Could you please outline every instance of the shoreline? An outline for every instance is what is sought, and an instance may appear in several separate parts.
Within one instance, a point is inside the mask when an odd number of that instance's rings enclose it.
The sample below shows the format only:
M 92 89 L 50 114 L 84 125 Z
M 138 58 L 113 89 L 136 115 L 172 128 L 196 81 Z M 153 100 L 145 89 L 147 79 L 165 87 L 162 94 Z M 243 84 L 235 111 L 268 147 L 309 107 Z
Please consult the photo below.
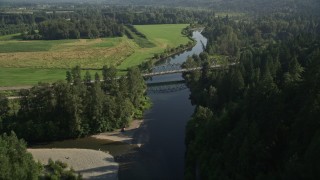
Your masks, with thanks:
M 27 149 L 28 152 L 31 153 L 35 161 L 39 161 L 40 163 L 44 165 L 48 164 L 48 160 L 51 158 L 54 162 L 58 160 L 67 164 L 69 169 L 72 167 L 76 173 L 80 173 L 84 179 L 104 179 L 117 180 L 119 171 L 120 163 L 115 160 L 116 156 L 107 151 L 89 149 L 77 148 L 31 148 L 33 147 Z M 133 120 L 123 133 L 121 129 L 117 129 L 111 132 L 107 132 L 101 133 L 94 135 L 88 136 L 96 139 L 107 140 L 117 142 L 125 143 L 131 145 L 135 145 L 140 148 L 143 144 L 141 139 L 143 139 L 140 133 L 137 133 L 143 126 L 144 119 L 139 120 Z
M 59 160 L 67 164 L 68 164 L 68 168 L 73 168 L 76 173 L 80 173 L 84 179 L 101 179 L 116 180 L 118 179 L 119 163 L 115 162 L 114 158 L 111 154 L 101 151 L 94 150 L 90 149 L 64 148 L 40 149 L 34 149 L 28 148 L 27 151 L 32 154 L 35 161 L 39 161 L 42 164 L 48 164 L 49 157 L 54 161 Z
M 132 145 L 136 145 L 139 147 L 140 147 L 144 144 L 142 141 L 143 139 L 140 135 L 138 139 L 134 139 L 134 137 L 138 131 L 139 130 L 142 128 L 143 128 L 145 120 L 141 119 L 139 120 L 134 120 L 130 123 L 129 127 L 126 127 L 124 132 L 121 131 L 121 129 L 117 129 L 111 132 L 105 132 L 89 136 L 97 139 L 108 140 L 118 142 L 126 143 Z

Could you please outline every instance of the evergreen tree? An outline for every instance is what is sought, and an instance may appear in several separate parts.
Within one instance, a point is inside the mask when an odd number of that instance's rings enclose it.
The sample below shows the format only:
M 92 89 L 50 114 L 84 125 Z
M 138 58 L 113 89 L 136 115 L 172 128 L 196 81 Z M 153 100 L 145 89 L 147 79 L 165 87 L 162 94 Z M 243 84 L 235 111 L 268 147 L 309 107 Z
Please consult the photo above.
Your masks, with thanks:
M 0 94 L 0 132 L 2 132 L 3 126 L 3 120 L 7 119 L 10 108 L 9 107 L 9 101 L 4 95 Z
M 73 81 L 72 76 L 70 71 L 67 71 L 66 74 L 66 80 L 68 83 L 72 83 Z
M 290 61 L 289 66 L 288 72 L 284 74 L 284 80 L 286 84 L 291 84 L 289 83 L 297 82 L 301 81 L 301 74 L 303 71 L 303 69 L 297 60 L 297 58 L 295 57 Z
M 71 69 L 71 73 L 74 85 L 77 85 L 82 83 L 81 70 L 80 66 L 77 66 Z
M 41 166 L 34 161 L 32 155 L 26 151 L 26 144 L 23 140 L 19 140 L 13 132 L 9 135 L 5 134 L 0 137 L 0 179 L 14 180 L 19 179 L 27 179 L 34 180 L 38 179 L 41 171 Z
M 92 84 L 91 83 L 91 75 L 89 71 L 86 71 L 86 73 L 84 77 L 84 83 L 88 85 Z
M 118 87 L 117 76 L 117 72 L 116 68 L 112 66 L 112 67 L 103 66 L 102 70 L 102 74 L 103 80 L 102 87 L 105 93 L 106 92 L 114 94 L 116 91 L 117 93 Z

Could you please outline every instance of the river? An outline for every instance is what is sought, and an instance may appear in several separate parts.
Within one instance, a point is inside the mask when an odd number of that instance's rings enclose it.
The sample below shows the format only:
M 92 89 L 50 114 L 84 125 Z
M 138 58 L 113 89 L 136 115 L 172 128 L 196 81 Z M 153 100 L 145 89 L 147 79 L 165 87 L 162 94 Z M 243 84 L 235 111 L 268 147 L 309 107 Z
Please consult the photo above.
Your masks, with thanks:
M 145 120 L 141 128 L 134 134 L 135 141 L 142 141 L 144 145 L 140 147 L 133 145 L 97 139 L 90 137 L 73 140 L 68 140 L 37 146 L 41 148 L 79 148 L 100 150 L 109 152 L 114 156 L 116 161 L 120 163 L 119 172 L 119 179 L 154 179 L 175 179 L 173 180 L 183 179 L 184 169 L 184 164 L 185 146 L 184 142 L 185 136 L 185 127 L 187 122 L 190 118 L 194 110 L 194 106 L 192 106 L 189 97 L 190 91 L 186 88 L 178 91 L 163 93 L 148 93 L 148 96 L 151 98 L 153 105 L 151 109 L 144 113 Z M 193 37 L 197 42 L 195 46 L 191 49 L 168 59 L 158 66 L 168 63 L 182 63 L 190 56 L 203 52 L 203 45 L 206 45 L 207 39 L 201 35 L 200 31 L 193 31 Z M 183 79 L 181 73 L 176 74 L 171 74 L 153 77 L 152 80 L 148 80 L 147 83 L 170 81 L 177 81 Z
M 137 157 L 132 159 L 130 166 L 120 167 L 119 179 L 178 179 L 183 179 L 184 167 L 185 143 L 184 145 L 186 123 L 190 118 L 194 110 L 194 106 L 192 106 L 189 97 L 190 93 L 188 89 L 185 89 L 180 91 L 163 93 L 148 93 L 148 95 L 151 99 L 153 104 L 152 108 L 146 112 L 144 116 L 145 120 L 144 127 L 139 130 L 146 136 L 148 136 L 148 140 L 136 155 Z M 203 45 L 206 45 L 207 39 L 198 31 L 193 32 L 193 38 L 198 42 L 192 49 L 181 54 L 168 59 L 163 63 L 169 63 L 173 64 L 178 63 L 182 63 L 190 56 L 201 53 L 203 50 Z M 147 83 L 182 80 L 182 73 L 172 74 L 152 77 L 152 80 L 147 81 Z

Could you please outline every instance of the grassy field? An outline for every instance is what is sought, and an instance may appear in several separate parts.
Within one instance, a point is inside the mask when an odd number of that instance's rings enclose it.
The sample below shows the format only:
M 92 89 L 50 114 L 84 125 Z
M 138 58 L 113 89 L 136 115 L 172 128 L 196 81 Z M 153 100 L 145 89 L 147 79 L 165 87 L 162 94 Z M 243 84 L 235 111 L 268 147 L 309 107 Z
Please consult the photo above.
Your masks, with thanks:
M 36 84 L 39 82 L 54 82 L 58 80 L 65 80 L 66 78 L 66 73 L 67 69 L 43 69 L 21 68 L 1 68 L 0 66 L 0 87 L 3 86 L 12 86 L 19 85 L 17 86 L 32 85 Z M 90 70 L 91 77 L 94 78 L 94 75 L 97 71 L 100 75 L 100 77 L 102 77 L 101 72 L 97 70 Z M 84 75 L 86 71 L 84 70 L 81 72 L 83 76 Z
M 71 40 L 63 40 L 49 41 L 41 40 L 29 41 L 11 40 L 13 41 L 6 40 L 8 41 L 4 41 L 0 42 L 0 53 L 4 53 L 21 52 L 33 52 L 44 51 L 48 51 L 54 47 L 63 44 L 71 42 Z
M 165 25 L 139 25 L 135 26 L 137 30 L 141 32 L 146 35 L 149 40 L 158 46 L 162 47 L 165 45 L 169 47 L 175 47 L 180 45 L 181 44 L 185 44 L 190 40 L 181 34 L 181 30 L 186 27 L 187 27 L 187 24 L 167 24 Z
M 0 66 L 0 84 L 1 86 L 20 85 L 26 85 L 35 84 L 39 81 L 48 82 L 52 82 L 56 80 L 65 80 L 66 70 L 58 69 L 41 69 L 21 68 L 1 68 Z
M 143 33 L 147 37 L 149 41 L 156 45 L 155 47 L 151 48 L 137 48 L 135 52 L 124 61 L 118 68 L 123 70 L 129 67 L 138 65 L 148 58 L 153 57 L 154 54 L 163 52 L 166 48 L 175 47 L 179 46 L 181 44 L 186 44 L 189 40 L 187 37 L 181 34 L 181 30 L 186 27 L 187 27 L 187 24 L 166 24 L 164 25 L 137 25 L 135 26 L 137 30 Z
M 10 86 L 35 84 L 39 81 L 46 82 L 52 82 L 56 80 L 61 80 L 65 79 L 65 75 L 66 69 L 79 65 L 85 68 L 100 68 L 104 65 L 114 65 L 120 70 L 124 70 L 129 67 L 138 65 L 147 59 L 152 57 L 156 53 L 160 53 L 169 47 L 175 47 L 181 44 L 185 44 L 190 40 L 181 34 L 181 30 L 188 25 L 180 24 L 178 25 L 148 25 L 134 26 L 141 32 L 146 35 L 148 41 L 152 42 L 156 46 L 142 48 L 133 40 L 126 37 L 93 39 L 67 40 L 41 41 L 23 41 L 18 38 L 18 34 L 0 37 L 0 86 Z
M 0 67 L 28 68 L 70 68 L 80 64 L 81 66 L 91 68 L 100 68 L 104 65 L 112 65 L 116 66 L 118 65 L 134 52 L 134 43 L 125 37 L 118 38 L 89 39 L 71 40 L 57 40 L 47 41 L 43 40 L 27 41 L 18 40 L 4 41 L 0 41 Z

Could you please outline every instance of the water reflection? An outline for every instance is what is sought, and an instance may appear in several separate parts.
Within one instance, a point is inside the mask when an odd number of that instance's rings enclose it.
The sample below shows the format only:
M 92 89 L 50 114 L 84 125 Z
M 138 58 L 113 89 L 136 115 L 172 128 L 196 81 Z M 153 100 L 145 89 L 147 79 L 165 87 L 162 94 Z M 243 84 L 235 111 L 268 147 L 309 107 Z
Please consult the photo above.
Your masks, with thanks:
M 184 161 L 185 147 L 184 143 L 185 133 L 185 128 L 186 124 L 195 109 L 191 104 L 189 98 L 190 93 L 188 89 L 182 89 L 181 91 L 166 93 L 153 93 L 151 92 L 148 94 L 153 103 L 153 107 L 145 113 L 145 122 L 144 127 L 137 132 L 146 136 L 148 140 L 142 148 L 134 153 L 123 162 L 126 165 L 120 166 L 119 179 L 183 179 L 184 169 Z M 207 40 L 202 36 L 200 32 L 194 32 L 193 37 L 197 40 L 197 44 L 189 51 L 188 51 L 169 59 L 162 63 L 182 63 L 190 56 L 201 53 L 203 50 L 203 44 L 207 44 Z M 146 82 L 148 83 L 156 83 L 170 81 L 179 81 L 183 80 L 181 73 L 176 74 L 170 74 L 154 77 Z

